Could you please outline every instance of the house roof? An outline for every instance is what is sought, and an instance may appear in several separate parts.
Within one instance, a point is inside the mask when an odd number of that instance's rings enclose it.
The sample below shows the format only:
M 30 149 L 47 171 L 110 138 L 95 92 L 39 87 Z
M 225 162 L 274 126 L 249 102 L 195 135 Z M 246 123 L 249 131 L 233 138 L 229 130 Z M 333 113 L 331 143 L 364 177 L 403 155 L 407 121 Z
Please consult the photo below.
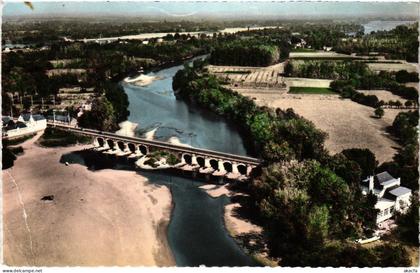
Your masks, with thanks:
M 45 117 L 43 115 L 37 114 L 32 116 L 35 121 L 44 120 L 45 120 Z
M 380 184 L 383 184 L 393 180 L 395 180 L 395 178 L 391 176 L 388 172 L 385 171 L 385 172 L 380 173 L 375 176 Z
M 397 197 L 400 196 L 404 195 L 408 193 L 411 193 L 411 190 L 408 188 L 400 186 L 401 187 L 398 187 L 389 191 L 389 193 Z
M 31 116 L 31 114 L 29 113 L 25 113 L 21 114 L 22 119 L 25 121 L 29 121 Z
M 397 198 L 394 194 L 393 196 L 388 190 L 383 196 L 384 199 L 393 200 L 391 201 L 395 202 Z
M 2 116 L 2 120 L 4 126 L 6 124 L 11 120 L 13 120 L 8 116 Z

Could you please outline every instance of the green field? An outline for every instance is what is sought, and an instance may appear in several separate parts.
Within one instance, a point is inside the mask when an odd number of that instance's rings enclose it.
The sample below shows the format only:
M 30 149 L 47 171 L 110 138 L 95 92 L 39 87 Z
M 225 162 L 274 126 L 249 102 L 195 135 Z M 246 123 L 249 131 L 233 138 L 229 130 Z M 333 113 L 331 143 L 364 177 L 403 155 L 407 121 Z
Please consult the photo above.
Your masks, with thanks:
M 290 87 L 289 93 L 294 94 L 338 94 L 329 88 L 325 88 L 307 87 Z

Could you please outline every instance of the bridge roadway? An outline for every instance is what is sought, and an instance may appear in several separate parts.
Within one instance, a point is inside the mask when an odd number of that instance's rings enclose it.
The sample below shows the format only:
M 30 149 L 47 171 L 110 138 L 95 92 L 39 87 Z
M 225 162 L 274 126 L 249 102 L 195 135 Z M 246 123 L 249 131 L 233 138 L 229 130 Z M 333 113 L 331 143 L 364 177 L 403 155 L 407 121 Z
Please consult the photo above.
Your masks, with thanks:
M 190 153 L 198 156 L 211 157 L 226 161 L 231 161 L 244 164 L 255 167 L 261 164 L 262 160 L 256 158 L 232 154 L 215 151 L 211 150 L 178 145 L 166 142 L 154 140 L 148 140 L 144 138 L 123 136 L 113 133 L 67 125 L 66 124 L 50 122 L 48 120 L 47 125 L 51 127 L 55 127 L 77 133 L 90 136 L 114 139 L 116 141 L 120 141 L 138 144 L 141 144 L 156 148 L 164 149 L 178 152 L 183 153 Z

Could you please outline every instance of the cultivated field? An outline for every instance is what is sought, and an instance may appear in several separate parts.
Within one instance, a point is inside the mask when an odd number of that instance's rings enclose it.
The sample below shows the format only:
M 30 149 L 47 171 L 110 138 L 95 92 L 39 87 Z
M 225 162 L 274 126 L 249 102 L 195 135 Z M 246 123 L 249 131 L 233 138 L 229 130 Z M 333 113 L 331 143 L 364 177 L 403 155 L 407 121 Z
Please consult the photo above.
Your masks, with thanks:
M 326 141 L 326 148 L 333 154 L 349 148 L 367 148 L 374 152 L 377 159 L 380 163 L 391 160 L 396 151 L 399 146 L 396 142 L 392 140 L 386 131 L 386 127 L 391 125 L 396 115 L 403 110 L 393 109 L 385 109 L 385 116 L 381 119 L 377 119 L 372 117 L 374 109 L 363 105 L 358 104 L 347 99 L 340 99 L 338 95 L 317 95 L 313 94 L 309 95 L 261 92 L 257 90 L 237 90 L 244 95 L 253 98 L 257 104 L 282 109 L 293 108 L 295 112 L 313 122 L 316 127 L 328 133 L 329 137 Z
M 266 67 L 255 67 L 233 66 L 218 66 L 210 65 L 207 67 L 210 72 L 222 79 L 229 80 L 229 87 L 235 89 L 261 88 L 268 89 L 282 93 L 287 92 L 286 87 L 305 87 L 328 88 L 333 80 L 318 79 L 306 78 L 284 77 L 282 75 L 284 71 L 284 63 L 278 64 Z
M 385 60 L 385 57 L 380 55 L 374 56 L 370 56 L 351 54 L 351 55 L 339 53 L 332 51 L 298 51 L 296 52 L 290 52 L 289 57 L 291 59 L 303 59 L 301 60 L 308 59 L 331 60 L 378 60 L 380 61 Z
M 292 87 L 305 87 L 324 88 L 329 88 L 330 84 L 333 80 L 321 79 L 305 78 L 285 77 L 284 80 L 287 86 Z
M 408 72 L 417 72 L 417 68 L 416 65 L 409 63 L 367 63 L 367 67 L 368 66 L 370 70 L 378 72 L 381 71 L 396 72 L 400 70 L 405 70 Z
M 284 78 L 280 75 L 283 73 L 283 64 L 277 64 L 272 66 L 264 67 L 257 67 L 223 66 L 217 66 L 209 65 L 208 70 L 212 73 L 223 79 L 227 79 L 231 83 L 232 87 L 252 87 L 261 88 L 259 87 L 268 88 L 285 88 Z
M 289 93 L 292 94 L 325 94 L 329 95 L 333 94 L 337 94 L 337 93 L 328 88 L 324 88 L 308 87 L 290 87 L 289 89 Z
M 330 51 L 331 52 L 320 51 L 316 51 L 314 52 L 290 52 L 289 54 L 289 58 L 291 59 L 295 59 L 295 58 L 299 59 L 310 58 L 318 58 L 333 59 L 338 58 L 349 59 L 353 59 L 357 57 L 345 54 L 342 54 Z

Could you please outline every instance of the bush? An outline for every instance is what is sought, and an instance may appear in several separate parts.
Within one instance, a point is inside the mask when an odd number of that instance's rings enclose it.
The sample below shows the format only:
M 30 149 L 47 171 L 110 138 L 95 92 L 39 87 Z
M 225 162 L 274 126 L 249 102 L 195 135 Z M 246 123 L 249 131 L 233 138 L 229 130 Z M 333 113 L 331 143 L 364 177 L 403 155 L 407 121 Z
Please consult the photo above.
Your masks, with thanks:
M 353 86 L 351 81 L 347 81 L 337 80 L 339 81 L 335 81 L 331 82 L 330 87 L 332 90 L 338 93 L 344 98 L 350 98 L 351 100 L 361 104 L 364 105 L 375 108 L 379 106 L 380 103 L 378 97 L 374 95 L 365 95 L 355 90 Z
M 395 74 L 395 78 L 398 83 L 416 82 L 420 81 L 419 80 L 419 76 L 417 72 L 412 72 L 410 73 L 405 70 L 400 70 Z
M 2 150 L 2 170 L 7 169 L 13 166 L 15 159 L 16 161 L 16 157 L 15 155 L 11 150 L 6 147 L 5 146 Z
M 52 147 L 65 146 L 74 145 L 80 143 L 89 143 L 91 140 L 91 138 L 86 136 L 80 135 L 67 131 L 55 128 L 47 127 L 44 132 L 44 133 L 40 139 L 38 140 L 40 145 L 47 147 Z
M 374 113 L 377 118 L 382 118 L 384 114 L 384 111 L 382 107 L 379 107 L 375 109 Z

